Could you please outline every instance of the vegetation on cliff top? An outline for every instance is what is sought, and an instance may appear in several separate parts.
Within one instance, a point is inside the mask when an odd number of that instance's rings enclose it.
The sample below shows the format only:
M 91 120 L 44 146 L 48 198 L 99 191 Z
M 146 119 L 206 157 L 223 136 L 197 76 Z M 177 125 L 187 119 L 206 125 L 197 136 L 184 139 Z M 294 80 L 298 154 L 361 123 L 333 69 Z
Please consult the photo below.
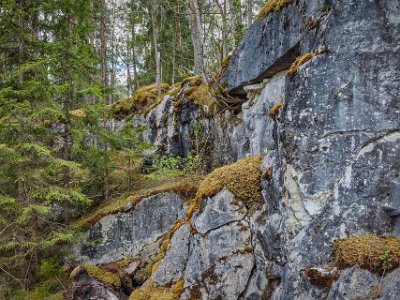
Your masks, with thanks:
M 194 76 L 186 78 L 172 86 L 165 84 L 162 85 L 162 96 L 157 98 L 157 86 L 153 84 L 142 88 L 136 92 L 132 99 L 120 101 L 110 106 L 115 112 L 114 114 L 117 119 L 122 119 L 130 115 L 142 114 L 146 115 L 153 109 L 162 102 L 163 97 L 167 95 L 171 97 L 174 105 L 174 111 L 178 112 L 185 98 L 190 102 L 195 104 L 204 110 L 208 112 L 220 103 L 219 99 L 224 97 L 225 90 L 222 86 L 218 84 L 217 79 L 212 79 L 211 84 L 205 84 L 201 76 Z M 84 110 L 76 110 L 71 113 L 77 117 L 81 117 L 85 115 Z

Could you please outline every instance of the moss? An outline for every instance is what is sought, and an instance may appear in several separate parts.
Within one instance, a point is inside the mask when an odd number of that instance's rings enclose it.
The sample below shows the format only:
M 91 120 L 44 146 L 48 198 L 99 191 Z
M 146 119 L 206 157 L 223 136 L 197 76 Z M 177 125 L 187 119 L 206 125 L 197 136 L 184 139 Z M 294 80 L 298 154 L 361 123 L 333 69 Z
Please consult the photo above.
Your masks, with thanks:
M 262 200 L 260 182 L 261 178 L 260 167 L 262 160 L 262 156 L 253 156 L 239 161 L 233 164 L 216 169 L 202 180 L 197 191 L 194 203 L 192 205 L 188 210 L 186 214 L 188 219 L 190 219 L 194 211 L 199 208 L 203 199 L 213 196 L 225 187 L 236 196 L 237 199 L 243 201 L 248 208 L 259 202 Z
M 83 229 L 88 229 L 105 216 L 123 211 L 125 206 L 130 203 L 134 206 L 143 199 L 162 193 L 173 192 L 178 194 L 185 198 L 189 198 L 194 196 L 196 192 L 202 177 L 198 176 L 193 176 L 191 177 L 186 177 L 173 179 L 169 181 L 165 181 L 164 183 L 157 183 L 158 185 L 151 187 L 145 187 L 142 189 L 129 195 L 125 195 L 119 198 L 114 199 L 100 207 L 77 222 L 78 226 Z
M 214 102 L 213 96 L 213 92 L 208 86 L 204 85 L 199 85 L 201 86 L 197 86 L 191 87 L 185 90 L 184 94 L 187 96 L 188 100 L 194 103 L 199 106 L 202 106 L 211 107 Z
M 121 288 L 121 281 L 119 277 L 117 275 L 110 272 L 105 271 L 98 267 L 85 263 L 82 266 L 85 268 L 88 273 L 88 275 L 102 282 L 107 285 L 112 285 L 117 288 Z
M 322 54 L 327 53 L 330 51 L 327 49 L 320 49 L 313 52 L 305 54 L 297 58 L 294 62 L 290 67 L 287 74 L 291 76 L 293 76 L 296 74 L 299 67 L 307 62 L 316 56 Z
M 285 7 L 294 2 L 292 1 L 294 0 L 268 0 L 263 6 L 260 11 L 256 18 L 257 21 L 260 21 L 273 12 L 277 12 L 281 10 Z
M 269 116 L 273 119 L 275 119 L 276 116 L 279 110 L 284 106 L 284 102 L 282 101 L 281 101 L 278 103 L 274 106 L 273 106 L 269 112 Z
M 162 96 L 158 98 L 157 84 L 153 84 L 148 86 L 143 87 L 137 90 L 132 98 L 124 101 L 119 101 L 112 105 L 112 108 L 116 111 L 114 116 L 118 119 L 121 119 L 133 113 L 148 113 L 151 109 L 160 104 L 162 100 Z M 168 91 L 170 87 L 167 83 L 161 83 L 161 95 L 165 95 Z
M 372 271 L 372 272 L 381 273 L 392 270 L 400 266 L 400 240 L 395 237 L 381 237 L 370 235 L 362 235 L 364 236 L 353 237 L 344 239 L 336 240 L 333 247 L 336 259 L 336 263 L 339 268 L 343 268 L 355 266 Z
M 126 268 L 130 265 L 133 260 L 132 258 L 126 258 L 124 259 L 123 259 L 117 262 L 117 265 L 122 268 Z
M 172 291 L 175 295 L 179 295 L 179 296 L 183 293 L 185 280 L 183 278 L 181 279 L 172 286 Z
M 292 76 L 296 74 L 299 67 L 310 60 L 318 54 L 315 52 L 311 52 L 313 53 L 308 53 L 301 56 L 296 59 L 294 63 L 290 66 L 288 73 L 288 75 L 290 75 Z
M 254 249 L 253 248 L 252 246 L 246 246 L 245 248 L 238 250 L 240 254 L 252 253 Z
M 205 85 L 201 77 L 199 76 L 193 76 L 195 77 L 190 77 L 183 80 L 179 83 L 180 89 L 174 87 L 174 91 L 170 93 L 174 98 L 174 111 L 178 112 L 183 102 L 184 96 L 191 102 L 204 109 L 210 111 L 212 106 L 217 102 L 215 98 L 220 94 L 213 87 Z M 181 91 L 185 84 L 188 84 L 188 86 L 181 94 Z
M 74 268 L 70 274 L 70 278 L 74 278 L 82 268 L 81 264 L 80 266 L 79 264 L 78 266 Z
M 153 287 L 153 281 L 149 279 L 148 285 L 143 287 L 138 288 L 133 291 L 128 300 L 178 300 L 183 292 L 184 280 L 182 279 L 177 282 L 171 287 L 165 287 L 161 286 L 157 287 Z

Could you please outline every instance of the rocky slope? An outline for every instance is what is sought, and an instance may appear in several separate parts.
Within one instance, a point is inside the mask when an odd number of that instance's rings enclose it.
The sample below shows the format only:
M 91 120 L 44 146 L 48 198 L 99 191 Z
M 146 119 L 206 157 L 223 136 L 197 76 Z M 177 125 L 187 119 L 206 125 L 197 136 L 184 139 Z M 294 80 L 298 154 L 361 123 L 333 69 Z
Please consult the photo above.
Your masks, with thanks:
M 103 217 L 89 229 L 84 241 L 76 248 L 77 260 L 91 264 L 72 268 L 75 283 L 68 293 L 72 299 L 86 299 L 92 295 L 105 299 L 201 299 L 400 299 L 400 244 L 397 238 L 400 234 L 400 99 L 400 3 L 391 0 L 375 1 L 299 1 L 286 1 L 250 28 L 222 75 L 221 81 L 232 97 L 232 103 L 241 103 L 239 110 L 211 113 L 208 107 L 192 101 L 186 96 L 177 104 L 173 95 L 167 95 L 147 113 L 135 116 L 136 121 L 149 127 L 146 138 L 168 153 L 186 155 L 196 147 L 209 157 L 210 166 L 234 164 L 215 171 L 206 177 L 193 195 L 183 195 L 176 191 L 157 194 L 126 206 L 118 212 Z M 119 277 L 116 283 L 108 278 L 116 273 Z M 91 265 L 98 265 L 98 272 L 92 272 Z

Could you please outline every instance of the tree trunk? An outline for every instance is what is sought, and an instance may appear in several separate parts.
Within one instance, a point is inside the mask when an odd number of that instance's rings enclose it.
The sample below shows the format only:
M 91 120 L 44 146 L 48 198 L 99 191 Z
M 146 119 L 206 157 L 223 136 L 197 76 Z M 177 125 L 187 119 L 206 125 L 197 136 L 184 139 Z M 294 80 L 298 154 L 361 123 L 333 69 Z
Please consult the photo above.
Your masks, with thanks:
M 252 24 L 253 20 L 253 0 L 247 0 L 247 25 L 248 29 Z
M 236 32 L 235 23 L 235 12 L 233 0 L 227 0 L 227 4 L 229 13 L 228 12 L 229 18 L 229 23 L 230 41 L 230 47 L 229 51 L 232 51 L 235 47 L 235 36 Z
M 151 16 L 152 28 L 152 34 L 154 54 L 156 69 L 156 76 L 157 92 L 159 98 L 161 95 L 161 64 L 160 51 L 158 43 L 158 35 L 157 20 L 155 10 L 154 0 L 148 3 L 149 16 L 150 15 Z
M 20 90 L 23 90 L 24 86 L 24 74 L 23 69 L 24 59 L 25 45 L 24 38 L 21 33 L 18 38 L 18 55 L 19 77 L 19 82 L 18 80 Z M 24 181 L 23 176 L 24 167 L 22 162 L 19 162 L 17 169 L 18 173 L 17 192 L 17 200 L 21 202 L 25 202 L 25 185 Z M 25 0 L 19 0 L 18 4 L 21 11 L 20 16 L 18 20 L 18 24 L 22 31 L 24 27 L 23 12 L 25 8 Z M 23 122 L 24 121 L 20 120 L 20 126 L 21 132 L 19 136 L 20 141 L 23 142 Z M 19 101 L 23 101 L 22 97 L 20 97 Z
M 106 47 L 106 30 L 105 17 L 106 11 L 105 4 L 105 0 L 100 0 L 100 37 L 101 59 L 102 79 L 103 99 L 104 105 L 108 105 L 107 96 L 107 61 L 106 54 L 107 56 Z M 109 195 L 109 183 L 108 160 L 109 160 L 108 153 L 108 145 L 104 142 L 104 163 L 105 165 L 103 173 L 104 189 L 103 187 L 104 193 L 104 199 L 108 201 Z M 105 130 L 107 127 L 107 118 L 106 113 L 104 108 L 103 117 L 103 126 Z
M 197 0 L 188 0 L 188 6 L 189 22 L 191 33 L 192 41 L 194 49 L 194 54 L 195 74 L 202 76 L 206 84 L 207 82 L 207 78 L 206 73 L 204 67 L 204 56 L 203 41 L 201 31 L 202 33 L 201 26 L 201 19 L 200 12 Z

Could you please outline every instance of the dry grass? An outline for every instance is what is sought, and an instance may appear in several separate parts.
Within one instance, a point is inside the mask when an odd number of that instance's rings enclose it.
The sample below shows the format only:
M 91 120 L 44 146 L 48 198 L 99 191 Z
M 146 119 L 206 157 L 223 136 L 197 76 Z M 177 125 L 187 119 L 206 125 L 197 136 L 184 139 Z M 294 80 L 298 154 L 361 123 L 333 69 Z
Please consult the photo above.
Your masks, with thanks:
M 400 240 L 395 237 L 381 237 L 370 235 L 360 236 L 337 240 L 334 243 L 334 253 L 337 261 L 337 265 L 339 268 L 343 268 L 355 266 L 372 271 L 373 272 L 381 273 L 392 270 L 400 266 Z

